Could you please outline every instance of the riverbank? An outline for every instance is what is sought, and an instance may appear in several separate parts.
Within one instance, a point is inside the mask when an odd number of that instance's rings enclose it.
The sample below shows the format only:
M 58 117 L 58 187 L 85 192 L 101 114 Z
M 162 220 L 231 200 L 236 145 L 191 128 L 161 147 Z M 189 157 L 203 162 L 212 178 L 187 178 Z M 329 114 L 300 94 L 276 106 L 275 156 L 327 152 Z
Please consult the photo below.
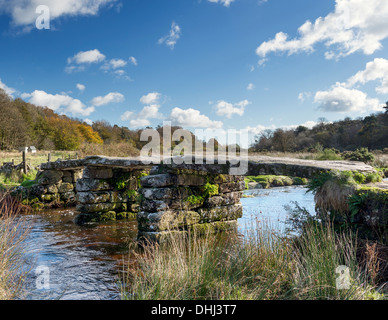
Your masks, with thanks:
M 242 236 L 232 232 L 222 239 L 208 235 L 204 238 L 193 235 L 189 238 L 176 236 L 163 245 L 146 245 L 142 253 L 137 254 L 136 265 L 128 267 L 127 276 L 123 279 L 122 288 L 122 298 L 132 300 L 305 300 L 323 299 L 328 300 L 355 300 L 384 299 L 384 294 L 376 288 L 376 267 L 373 263 L 365 264 L 356 257 L 361 248 L 353 234 L 335 232 L 333 228 L 315 223 L 306 225 L 301 235 L 295 238 L 284 237 L 271 225 L 260 223 Z M 341 278 L 339 268 L 344 265 L 349 275 L 345 280 L 345 286 L 341 286 L 337 280 Z M 370 250 L 366 250 L 366 262 L 374 253 Z

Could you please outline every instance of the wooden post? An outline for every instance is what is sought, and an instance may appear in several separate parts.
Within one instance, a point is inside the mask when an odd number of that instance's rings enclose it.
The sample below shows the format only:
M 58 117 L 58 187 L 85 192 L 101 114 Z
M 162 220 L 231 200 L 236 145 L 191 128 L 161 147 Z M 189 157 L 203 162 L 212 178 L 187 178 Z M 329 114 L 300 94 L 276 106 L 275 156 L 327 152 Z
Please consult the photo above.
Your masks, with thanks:
M 26 153 L 24 150 L 22 154 L 23 168 L 24 174 L 27 174 L 27 168 L 26 157 Z
M 78 160 L 78 153 L 76 153 L 76 160 Z
M 51 162 L 51 153 L 48 153 L 48 162 Z

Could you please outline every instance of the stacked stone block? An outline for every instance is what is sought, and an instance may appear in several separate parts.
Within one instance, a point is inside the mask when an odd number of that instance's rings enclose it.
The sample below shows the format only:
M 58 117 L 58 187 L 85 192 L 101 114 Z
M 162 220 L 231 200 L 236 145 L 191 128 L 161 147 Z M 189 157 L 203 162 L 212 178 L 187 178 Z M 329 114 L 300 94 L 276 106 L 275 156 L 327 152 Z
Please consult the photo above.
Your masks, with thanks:
M 217 172 L 209 174 L 209 172 L 192 169 L 181 169 L 165 166 L 153 167 L 150 176 L 140 178 L 142 187 L 140 191 L 141 197 L 140 212 L 137 217 L 138 223 L 139 237 L 157 241 L 161 241 L 173 231 L 186 232 L 191 229 L 200 233 L 211 231 L 220 231 L 229 230 L 236 227 L 238 218 L 242 217 L 242 207 L 240 199 L 245 188 L 244 177 L 240 176 L 232 176 Z
M 28 190 L 29 192 L 28 198 L 32 201 L 34 205 L 39 205 L 42 209 L 43 207 L 62 206 L 74 206 L 76 203 L 76 198 L 75 185 L 76 181 L 82 177 L 82 169 L 76 169 L 74 170 L 46 170 L 40 171 L 37 175 L 35 184 Z
M 78 204 L 76 209 L 81 213 L 77 218 L 77 223 L 95 222 L 111 220 L 118 220 L 128 218 L 135 218 L 139 208 L 139 195 L 138 190 L 140 185 L 139 178 L 147 173 L 144 169 L 128 169 L 104 167 L 86 167 L 82 178 L 77 181 L 76 187 Z

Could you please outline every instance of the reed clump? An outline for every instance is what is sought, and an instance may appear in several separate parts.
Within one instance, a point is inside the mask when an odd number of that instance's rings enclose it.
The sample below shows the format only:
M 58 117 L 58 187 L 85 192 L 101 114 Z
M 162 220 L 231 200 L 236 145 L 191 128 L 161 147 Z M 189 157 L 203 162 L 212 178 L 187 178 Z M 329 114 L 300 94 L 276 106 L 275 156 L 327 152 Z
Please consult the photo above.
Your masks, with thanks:
M 29 230 L 27 226 L 25 225 L 24 220 L 20 213 L 26 210 L 24 206 L 22 206 L 18 200 L 12 197 L 7 193 L 0 193 L 0 300 L 12 300 L 20 297 L 23 292 L 23 285 L 27 271 L 24 269 L 25 263 L 23 253 L 25 246 L 25 240 Z
M 273 300 L 298 299 L 302 300 L 327 299 L 378 299 L 382 298 L 366 275 L 368 271 L 357 263 L 357 242 L 351 234 L 337 234 L 330 225 L 323 225 L 315 222 L 305 226 L 302 234 L 296 237 L 286 237 L 276 231 L 277 229 L 265 223 L 256 222 L 258 224 L 244 235 L 230 233 L 224 238 L 211 235 L 200 237 L 194 234 L 189 236 L 173 235 L 169 241 L 163 244 L 149 243 L 135 257 L 137 263 L 128 268 L 122 280 L 122 298 L 140 300 L 213 300 Z M 340 275 L 335 272 L 339 266 L 346 266 L 349 271 L 348 287 L 339 289 L 336 282 Z

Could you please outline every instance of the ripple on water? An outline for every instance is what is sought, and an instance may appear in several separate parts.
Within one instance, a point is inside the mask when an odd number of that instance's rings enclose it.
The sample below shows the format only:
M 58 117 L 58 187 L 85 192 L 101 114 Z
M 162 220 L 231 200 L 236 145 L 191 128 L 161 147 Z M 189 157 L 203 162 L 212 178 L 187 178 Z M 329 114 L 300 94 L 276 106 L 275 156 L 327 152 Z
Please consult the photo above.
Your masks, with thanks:
M 137 221 L 123 221 L 106 223 L 90 226 L 79 226 L 74 223 L 76 213 L 71 210 L 51 210 L 37 214 L 27 216 L 27 221 L 31 226 L 31 231 L 26 241 L 28 245 L 26 255 L 30 260 L 30 266 L 48 266 L 50 273 L 50 290 L 38 290 L 35 283 L 37 279 L 33 268 L 27 280 L 27 289 L 29 293 L 26 299 L 34 299 L 38 300 L 49 299 L 84 300 L 111 300 L 120 298 L 117 282 L 119 273 L 124 262 L 123 257 L 128 251 L 128 242 L 137 236 Z M 240 231 L 245 230 L 254 219 L 275 221 L 285 221 L 287 213 L 283 206 L 296 200 L 302 207 L 306 207 L 310 212 L 314 212 L 314 201 L 312 193 L 306 193 L 306 189 L 302 187 L 281 187 L 265 190 L 261 189 L 246 191 L 247 196 L 255 193 L 254 197 L 241 199 L 243 206 L 243 217 L 239 219 Z

